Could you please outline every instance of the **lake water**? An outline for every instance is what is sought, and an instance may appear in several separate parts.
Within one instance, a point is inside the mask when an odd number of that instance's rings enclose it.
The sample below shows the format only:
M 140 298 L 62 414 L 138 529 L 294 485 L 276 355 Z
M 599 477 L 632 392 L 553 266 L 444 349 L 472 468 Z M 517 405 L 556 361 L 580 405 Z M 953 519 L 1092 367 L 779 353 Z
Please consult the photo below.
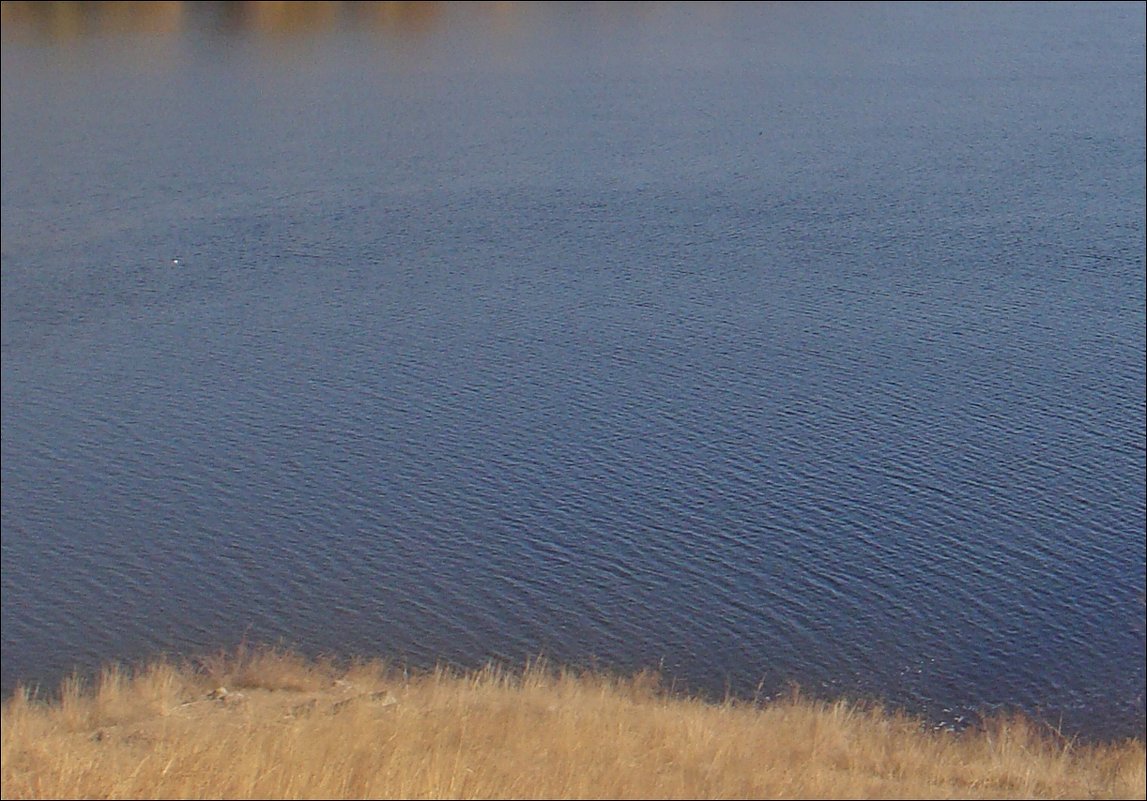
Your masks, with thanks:
M 2 678 L 4 691 L 117 661 L 209 652 L 241 642 L 282 643 L 306 652 L 471 666 L 536 657 L 627 672 L 651 666 L 692 692 L 768 696 L 795 682 L 816 695 L 879 698 L 957 728 L 984 712 L 1017 707 L 1084 736 L 1143 736 L 1145 670 L 1145 4 L 551 4 L 341 5 L 145 4 L 129 9 L 5 3 L 2 69 Z

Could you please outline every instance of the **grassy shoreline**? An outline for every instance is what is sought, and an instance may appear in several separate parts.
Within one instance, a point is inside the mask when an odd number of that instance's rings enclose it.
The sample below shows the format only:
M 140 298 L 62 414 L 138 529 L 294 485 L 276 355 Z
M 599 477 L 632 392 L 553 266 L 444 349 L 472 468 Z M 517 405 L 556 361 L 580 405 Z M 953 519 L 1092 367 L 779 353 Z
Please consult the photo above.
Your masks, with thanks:
M 1147 798 L 1147 762 L 1143 740 L 1082 745 L 1016 716 L 990 720 L 978 731 L 934 732 L 917 719 L 873 707 L 790 698 L 758 705 L 730 701 L 720 704 L 669 695 L 649 673 L 627 678 L 576 672 L 536 663 L 516 672 L 494 667 L 466 674 L 440 669 L 412 676 L 378 661 L 340 666 L 276 650 L 255 650 L 180 665 L 160 661 L 134 671 L 109 666 L 96 682 L 67 681 L 52 701 L 37 701 L 28 690 L 17 691 L 2 707 L 2 794 L 4 798 L 761 798 Z

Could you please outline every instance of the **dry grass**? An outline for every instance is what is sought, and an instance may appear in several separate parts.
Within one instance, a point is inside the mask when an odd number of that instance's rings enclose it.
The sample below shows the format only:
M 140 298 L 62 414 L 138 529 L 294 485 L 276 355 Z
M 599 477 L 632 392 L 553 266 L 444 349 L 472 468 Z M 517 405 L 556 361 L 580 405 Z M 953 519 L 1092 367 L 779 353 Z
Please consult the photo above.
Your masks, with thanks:
M 376 662 L 340 668 L 276 651 L 258 651 L 178 666 L 162 662 L 136 672 L 109 668 L 92 687 L 67 681 L 56 700 L 40 703 L 23 690 L 4 703 L 2 711 L 2 794 L 4 798 L 797 798 L 1145 798 L 1144 742 L 1085 746 L 1057 739 L 1020 719 L 997 720 L 980 733 L 929 732 L 917 721 L 878 710 L 790 699 L 761 706 L 670 698 L 649 675 L 623 679 L 549 669 L 538 663 L 519 673 L 492 668 L 465 676 L 442 670 L 409 678 Z

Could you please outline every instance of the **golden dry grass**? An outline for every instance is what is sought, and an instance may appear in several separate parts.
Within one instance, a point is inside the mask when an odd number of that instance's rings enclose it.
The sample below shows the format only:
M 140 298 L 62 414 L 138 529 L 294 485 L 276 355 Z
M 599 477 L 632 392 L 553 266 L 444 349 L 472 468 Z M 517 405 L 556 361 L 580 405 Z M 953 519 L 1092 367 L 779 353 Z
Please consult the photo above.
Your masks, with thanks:
M 219 657 L 193 667 L 159 663 L 133 673 L 110 667 L 90 689 L 72 680 L 51 703 L 18 691 L 2 708 L 2 794 L 4 798 L 1004 798 L 1145 798 L 1144 742 L 1086 746 L 1056 738 L 1020 719 L 997 720 L 978 733 L 932 732 L 909 718 L 876 710 L 790 698 L 764 707 L 669 697 L 648 674 L 626 679 L 553 670 L 539 663 L 517 673 L 495 668 L 464 675 L 442 670 L 408 678 L 378 662 L 341 668 L 273 650 Z

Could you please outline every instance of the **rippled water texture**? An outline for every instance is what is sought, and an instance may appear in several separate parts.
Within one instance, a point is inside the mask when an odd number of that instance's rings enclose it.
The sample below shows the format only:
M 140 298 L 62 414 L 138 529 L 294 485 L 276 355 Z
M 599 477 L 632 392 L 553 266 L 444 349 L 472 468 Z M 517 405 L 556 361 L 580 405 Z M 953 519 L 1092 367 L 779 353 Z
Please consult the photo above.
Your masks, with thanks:
M 250 640 L 321 652 L 469 665 L 536 656 L 627 671 L 650 666 L 698 693 L 770 694 L 795 681 L 817 694 L 875 696 L 956 726 L 979 711 L 1019 706 L 1082 734 L 1142 735 L 1144 716 L 1145 433 L 1144 4 L 516 4 L 312 6 L 285 12 L 226 3 L 46 11 L 6 2 L 3 23 L 2 687 L 161 653 L 196 654 Z

